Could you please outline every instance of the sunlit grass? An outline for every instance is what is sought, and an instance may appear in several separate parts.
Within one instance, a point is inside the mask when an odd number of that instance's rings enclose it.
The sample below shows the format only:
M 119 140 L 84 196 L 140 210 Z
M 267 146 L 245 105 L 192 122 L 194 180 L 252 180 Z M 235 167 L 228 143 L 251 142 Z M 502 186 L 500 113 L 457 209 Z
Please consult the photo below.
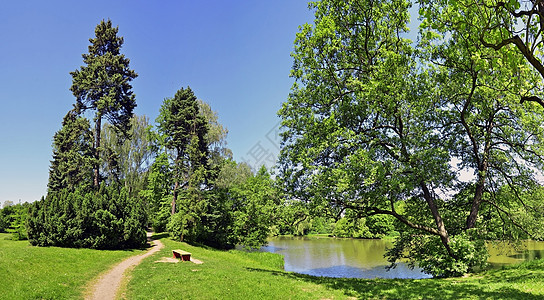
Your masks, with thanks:
M 116 263 L 129 256 L 135 255 L 141 252 L 140 250 L 128 251 L 113 251 L 82 249 L 73 249 L 53 247 L 36 247 L 30 246 L 28 241 L 19 241 L 5 240 L 11 236 L 7 234 L 0 234 L 0 299 L 76 299 L 81 297 L 86 285 L 99 274 L 107 270 Z
M 249 253 L 240 251 L 222 251 L 206 248 L 191 246 L 185 243 L 181 243 L 165 238 L 161 241 L 166 245 L 159 253 L 147 259 L 135 268 L 126 295 L 126 299 L 322 299 L 343 298 L 343 291 L 331 289 L 323 285 L 292 276 L 288 273 L 281 271 L 283 264 L 283 258 L 277 254 L 258 252 Z M 204 263 L 199 265 L 190 262 L 170 263 L 160 263 L 154 262 L 163 257 L 172 257 L 172 249 L 182 249 L 192 253 L 192 257 L 200 260 Z
M 166 246 L 160 253 L 147 259 L 135 269 L 131 281 L 128 286 L 127 299 L 316 299 L 540 299 L 544 298 L 544 261 L 534 261 L 484 272 L 460 278 L 411 280 L 397 279 L 350 279 L 317 277 L 282 271 L 282 260 L 280 255 L 268 253 L 247 253 L 239 251 L 220 251 L 198 247 L 172 241 L 167 238 L 162 238 Z M 175 264 L 154 262 L 160 258 L 171 256 L 171 250 L 180 248 L 191 252 L 195 258 L 204 261 L 202 265 L 184 262 Z
M 233 251 L 222 251 L 175 242 L 161 235 L 165 248 L 153 256 L 146 259 L 134 269 L 125 294 L 126 299 L 544 299 L 544 260 L 538 260 L 491 270 L 459 278 L 411 280 L 322 278 L 282 271 L 283 261 L 281 255 L 269 253 Z M 95 277 L 126 257 L 139 254 L 141 250 L 127 251 L 112 251 L 81 249 L 69 249 L 53 247 L 44 248 L 29 246 L 28 242 L 5 240 L 9 235 L 0 233 L 0 299 L 80 299 L 85 287 Z M 172 249 L 183 249 L 192 253 L 193 257 L 205 262 L 201 265 L 185 262 L 175 264 L 154 262 L 163 257 L 170 257 Z

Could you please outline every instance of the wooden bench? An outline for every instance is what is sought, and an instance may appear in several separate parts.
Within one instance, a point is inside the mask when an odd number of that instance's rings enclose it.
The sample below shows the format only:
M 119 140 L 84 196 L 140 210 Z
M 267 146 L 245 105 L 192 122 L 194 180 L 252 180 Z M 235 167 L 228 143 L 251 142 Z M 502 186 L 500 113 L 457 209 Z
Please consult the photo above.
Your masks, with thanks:
M 183 261 L 190 261 L 190 259 L 191 253 L 182 250 L 176 249 L 178 250 L 173 250 L 172 249 L 174 258 L 179 258 Z

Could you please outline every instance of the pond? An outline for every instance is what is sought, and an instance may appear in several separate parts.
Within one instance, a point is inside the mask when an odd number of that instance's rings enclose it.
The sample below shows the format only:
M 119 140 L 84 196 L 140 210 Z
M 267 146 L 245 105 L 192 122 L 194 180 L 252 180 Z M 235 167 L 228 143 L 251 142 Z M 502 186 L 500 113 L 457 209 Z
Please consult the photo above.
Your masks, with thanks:
M 345 239 L 322 237 L 289 237 L 283 236 L 269 239 L 267 246 L 263 247 L 261 251 L 283 254 L 285 263 L 284 269 L 288 271 L 317 276 L 353 278 L 406 278 L 415 279 L 430 278 L 431 276 L 424 273 L 418 268 L 412 270 L 404 263 L 399 263 L 397 267 L 387 272 L 386 268 L 389 264 L 383 256 L 386 249 L 392 247 L 392 241 L 388 240 L 360 239 Z M 523 251 L 517 251 L 509 244 L 490 245 L 489 249 L 491 256 L 489 260 L 492 266 L 514 263 L 529 259 L 544 258 L 544 242 L 535 242 L 531 241 L 523 243 L 527 250 Z

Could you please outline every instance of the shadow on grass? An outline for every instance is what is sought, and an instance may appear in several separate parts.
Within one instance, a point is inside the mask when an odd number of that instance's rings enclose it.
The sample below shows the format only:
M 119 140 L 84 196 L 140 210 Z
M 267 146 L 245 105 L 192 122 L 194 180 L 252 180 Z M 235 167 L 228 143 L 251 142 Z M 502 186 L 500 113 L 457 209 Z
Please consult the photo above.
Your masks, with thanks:
M 496 290 L 488 290 L 486 283 L 486 279 L 472 281 L 460 280 L 423 279 L 419 280 L 407 279 L 367 279 L 318 277 L 302 274 L 287 272 L 253 268 L 246 268 L 250 271 L 257 272 L 265 272 L 277 276 L 287 277 L 296 280 L 301 280 L 324 286 L 330 289 L 339 290 L 349 297 L 355 297 L 359 299 L 371 299 L 375 298 L 384 299 L 464 299 L 468 298 L 479 299 L 541 299 L 541 296 L 526 293 L 510 287 L 502 287 Z M 506 283 L 511 282 L 512 278 L 503 280 Z
M 156 233 L 152 235 L 151 238 L 155 240 L 163 239 L 164 238 L 168 238 L 169 236 L 169 234 L 167 233 Z

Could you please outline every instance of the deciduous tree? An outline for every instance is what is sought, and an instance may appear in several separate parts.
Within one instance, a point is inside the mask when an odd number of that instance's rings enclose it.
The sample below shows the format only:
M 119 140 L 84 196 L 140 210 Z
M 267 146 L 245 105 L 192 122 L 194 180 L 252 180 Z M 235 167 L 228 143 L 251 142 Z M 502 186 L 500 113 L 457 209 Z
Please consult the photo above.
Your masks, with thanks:
M 523 106 L 516 97 L 518 90 L 531 90 L 535 83 L 520 54 L 513 52 L 496 52 L 483 46 L 478 33 L 468 28 L 451 30 L 448 26 L 455 22 L 456 11 L 454 7 L 432 6 L 436 9 L 422 12 L 432 17 L 423 22 L 418 45 L 407 39 L 409 2 L 402 0 L 369 1 L 363 0 L 341 1 L 325 0 L 310 4 L 315 10 L 315 25 L 304 25 L 296 37 L 292 75 L 296 80 L 289 98 L 280 111 L 284 128 L 284 145 L 280 158 L 280 174 L 287 192 L 293 199 L 311 201 L 313 207 L 348 208 L 366 216 L 383 214 L 395 217 L 401 225 L 401 236 L 390 256 L 394 261 L 407 253 L 427 271 L 437 276 L 459 275 L 485 262 L 484 249 L 480 239 L 486 228 L 477 226 L 483 202 L 507 216 L 507 209 L 491 199 L 492 192 L 505 185 L 519 185 L 529 189 L 534 182 L 535 170 L 542 170 L 542 109 L 535 105 Z M 461 178 L 460 171 L 475 173 L 471 178 Z M 466 191 L 472 196 L 460 199 L 453 196 Z M 471 22 L 486 22 L 475 17 Z M 469 253 L 482 254 L 468 258 Z M 511 81 L 516 76 L 523 79 Z

